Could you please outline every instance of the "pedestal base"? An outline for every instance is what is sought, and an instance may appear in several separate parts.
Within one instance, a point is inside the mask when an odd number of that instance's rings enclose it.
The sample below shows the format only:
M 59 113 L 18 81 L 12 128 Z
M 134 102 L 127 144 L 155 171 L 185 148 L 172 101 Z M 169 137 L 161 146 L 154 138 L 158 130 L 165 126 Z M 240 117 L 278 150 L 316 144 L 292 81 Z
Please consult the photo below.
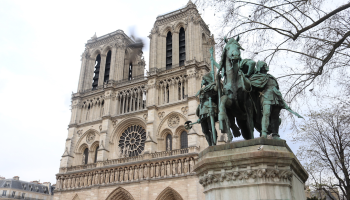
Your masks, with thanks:
M 308 177 L 308 175 L 284 140 L 274 140 L 261 138 L 251 140 L 243 141 L 209 147 L 199 154 L 199 159 L 194 169 L 199 178 L 199 182 L 203 185 L 206 200 L 305 200 L 304 184 Z

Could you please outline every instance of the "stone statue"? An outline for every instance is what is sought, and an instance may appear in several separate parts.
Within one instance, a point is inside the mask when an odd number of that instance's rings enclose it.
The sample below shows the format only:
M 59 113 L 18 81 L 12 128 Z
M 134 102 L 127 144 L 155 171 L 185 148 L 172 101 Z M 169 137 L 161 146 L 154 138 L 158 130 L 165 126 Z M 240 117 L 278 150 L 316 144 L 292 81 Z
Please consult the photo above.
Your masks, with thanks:
M 173 176 L 177 174 L 176 171 L 176 161 L 173 161 L 172 166 L 172 174 Z
M 185 157 L 184 166 L 184 172 L 185 174 L 188 173 L 188 162 L 186 158 Z
M 167 176 L 171 176 L 171 168 L 169 160 L 167 163 Z
M 135 173 L 135 180 L 138 180 L 139 178 L 138 171 L 138 167 L 136 166 L 134 167 Z
M 101 180 L 100 184 L 104 184 L 105 182 L 105 175 L 103 171 L 101 171 L 101 177 L 100 175 Z
M 72 187 L 71 186 L 71 178 L 69 178 L 68 181 L 68 188 Z
M 194 165 L 194 161 L 192 157 L 190 160 L 190 172 L 194 171 L 193 170 Z
M 119 169 L 115 169 L 115 182 L 118 182 L 119 178 Z
M 182 172 L 181 168 L 182 170 L 181 161 L 182 160 L 179 160 L 178 163 L 178 174 L 180 175 Z
M 124 181 L 128 181 L 128 178 L 129 172 L 128 168 L 125 168 L 124 173 Z
M 88 178 L 88 185 L 89 187 L 92 183 L 91 184 L 92 178 L 91 173 L 89 173 Z
M 123 182 L 124 172 L 123 173 L 123 168 L 120 168 L 120 182 Z
M 86 174 L 84 176 L 84 186 L 86 187 L 88 182 L 88 178 Z
M 110 178 L 109 173 L 109 171 L 106 171 L 105 176 L 105 183 L 108 184 L 109 182 L 109 176 Z
M 148 167 L 146 164 L 144 167 L 144 178 L 146 178 L 147 180 L 148 176 Z
M 159 177 L 159 166 L 157 162 L 156 165 L 156 169 L 155 176 L 158 177 Z
M 151 163 L 150 172 L 150 178 L 153 178 L 154 176 L 154 167 L 153 163 Z
M 170 143 L 170 138 L 168 138 L 167 143 L 167 151 L 171 151 L 171 149 L 170 146 L 171 148 Z
M 165 170 L 164 163 L 161 163 L 161 175 L 163 178 L 165 174 Z
M 279 90 L 279 86 L 276 78 L 271 75 L 267 73 L 269 69 L 268 65 L 262 61 L 258 61 L 255 74 L 250 78 L 251 83 L 254 88 L 254 94 L 253 99 L 255 99 L 255 105 L 262 109 L 258 109 L 256 125 L 256 129 L 260 132 L 262 137 L 267 137 L 267 134 L 272 133 L 272 137 L 275 139 L 280 139 L 279 133 L 279 127 L 281 120 L 279 117 L 281 109 L 285 109 L 295 115 L 299 118 L 304 118 L 295 112 L 288 106 L 284 100 L 280 91 Z M 262 110 L 262 114 L 258 112 Z
M 141 164 L 139 167 L 139 179 L 142 180 L 143 180 L 143 168 Z
M 133 181 L 131 180 L 133 180 L 134 171 L 133 167 L 130 167 L 129 169 L 130 171 L 129 176 L 129 180 Z
M 115 171 L 111 170 L 110 177 L 110 182 L 113 183 L 114 181 L 114 172 Z
M 74 188 L 75 186 L 75 176 L 73 174 L 72 179 L 71 187 Z M 59 185 L 59 183 L 56 184 Z
M 82 165 L 85 165 L 85 154 L 83 154 L 82 157 Z

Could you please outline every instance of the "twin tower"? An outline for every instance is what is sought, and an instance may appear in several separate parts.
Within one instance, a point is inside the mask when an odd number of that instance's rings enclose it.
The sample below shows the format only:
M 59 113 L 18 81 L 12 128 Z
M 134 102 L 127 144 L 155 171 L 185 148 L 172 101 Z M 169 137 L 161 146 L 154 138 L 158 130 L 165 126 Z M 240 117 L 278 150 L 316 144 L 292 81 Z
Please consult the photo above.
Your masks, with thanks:
M 95 36 L 88 40 L 82 58 L 81 69 L 77 93 L 72 94 L 72 113 L 67 136 L 64 153 L 62 157 L 59 172 L 56 176 L 57 180 L 54 199 L 66 200 L 77 199 L 168 199 L 204 199 L 203 189 L 193 171 L 193 167 L 197 161 L 199 152 L 208 146 L 200 125 L 196 125 L 188 132 L 183 125 L 187 121 L 195 121 L 199 118 L 194 115 L 200 100 L 194 95 L 200 89 L 202 76 L 210 71 L 210 56 L 209 49 L 214 46 L 214 39 L 208 27 L 201 17 L 195 5 L 190 1 L 183 8 L 157 17 L 149 37 L 150 46 L 149 63 L 149 70 L 145 73 L 145 63 L 141 50 L 132 47 L 136 42 L 120 30 L 99 37 Z

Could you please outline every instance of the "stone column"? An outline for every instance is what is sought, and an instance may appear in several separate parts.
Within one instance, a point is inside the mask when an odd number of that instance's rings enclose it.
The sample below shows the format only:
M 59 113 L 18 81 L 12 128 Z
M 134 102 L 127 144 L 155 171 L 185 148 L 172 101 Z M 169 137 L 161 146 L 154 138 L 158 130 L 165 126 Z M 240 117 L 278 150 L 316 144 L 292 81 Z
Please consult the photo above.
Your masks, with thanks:
M 125 92 L 123 92 L 123 93 L 122 108 L 121 106 L 122 111 L 121 114 L 124 114 L 125 112 L 125 108 L 126 106 L 125 105 L 127 96 Z
M 172 35 L 172 64 L 174 65 L 178 65 L 179 63 L 179 32 L 173 32 Z
M 304 185 L 308 177 L 307 173 L 284 140 L 275 140 L 263 138 L 257 138 L 255 139 L 242 141 L 209 147 L 199 154 L 199 161 L 194 165 L 194 170 L 199 178 L 199 182 L 204 188 L 205 200 L 255 200 L 288 199 L 299 200 L 306 199 L 304 189 Z
M 115 72 L 117 71 L 116 61 L 117 59 L 116 53 L 117 49 L 118 48 L 114 45 L 111 51 L 112 51 L 111 54 L 111 58 L 110 73 L 109 80 L 116 80 Z
M 130 94 L 128 92 L 126 95 L 125 103 L 126 101 L 125 108 L 125 113 L 129 112 L 128 111 L 129 102 L 129 98 Z
M 103 85 L 104 81 L 104 76 L 105 72 L 104 74 L 105 70 L 106 58 L 107 55 L 105 54 L 101 54 L 101 61 L 99 75 L 98 86 L 99 86 Z
M 119 109 L 120 111 L 120 98 L 119 100 L 120 96 L 118 90 L 116 93 L 116 115 L 119 115 L 120 114 Z
M 95 60 L 95 58 L 93 58 L 89 57 L 91 58 L 87 61 L 86 70 L 86 71 L 84 79 L 84 90 L 87 90 L 92 89 L 92 85 L 94 72 Z
M 77 91 L 78 93 L 83 91 L 84 89 L 84 78 L 86 73 L 87 67 L 87 63 L 89 63 L 89 56 L 84 53 L 82 56 L 81 63 L 80 75 L 79 80 L 78 87 Z
M 70 124 L 74 124 L 78 123 L 78 122 L 77 118 L 78 120 L 79 105 L 80 101 L 79 100 L 76 100 L 72 101 L 71 119 Z
M 117 72 L 116 76 L 115 74 L 116 80 L 121 80 L 123 79 L 123 75 L 125 54 L 125 47 L 123 46 L 117 46 L 116 59 L 116 74 Z

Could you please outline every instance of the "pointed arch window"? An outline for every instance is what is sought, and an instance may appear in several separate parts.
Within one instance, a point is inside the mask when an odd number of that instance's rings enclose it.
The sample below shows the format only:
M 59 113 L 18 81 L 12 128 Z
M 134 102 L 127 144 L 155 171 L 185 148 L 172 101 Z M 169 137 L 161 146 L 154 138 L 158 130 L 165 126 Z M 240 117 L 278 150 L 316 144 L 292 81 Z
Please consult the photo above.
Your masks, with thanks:
M 181 149 L 188 148 L 188 136 L 186 131 L 183 131 L 181 134 L 180 138 L 181 140 Z
M 166 137 L 166 151 L 171 151 L 172 149 L 172 135 L 170 134 L 169 133 Z
M 109 79 L 110 70 L 111 60 L 111 51 L 108 51 L 106 59 L 105 71 L 104 76 L 104 82 L 107 82 Z
M 95 152 L 94 163 L 98 162 L 97 161 L 97 157 L 99 146 L 97 146 L 95 150 Z
M 185 32 L 183 26 L 180 30 L 179 35 L 179 65 L 182 66 L 183 66 L 186 59 L 185 44 Z
M 88 164 L 88 158 L 89 152 L 87 147 L 84 151 L 84 155 L 83 153 L 84 159 L 83 160 L 83 164 Z
M 172 65 L 172 35 L 170 31 L 167 33 L 166 40 L 166 70 L 171 69 Z
M 133 66 L 131 62 L 130 62 L 129 66 L 128 79 L 128 80 L 132 80 L 132 70 Z
M 99 74 L 100 68 L 101 58 L 100 54 L 98 54 L 95 61 L 95 67 L 93 81 L 92 85 L 92 89 L 96 89 L 98 85 Z

